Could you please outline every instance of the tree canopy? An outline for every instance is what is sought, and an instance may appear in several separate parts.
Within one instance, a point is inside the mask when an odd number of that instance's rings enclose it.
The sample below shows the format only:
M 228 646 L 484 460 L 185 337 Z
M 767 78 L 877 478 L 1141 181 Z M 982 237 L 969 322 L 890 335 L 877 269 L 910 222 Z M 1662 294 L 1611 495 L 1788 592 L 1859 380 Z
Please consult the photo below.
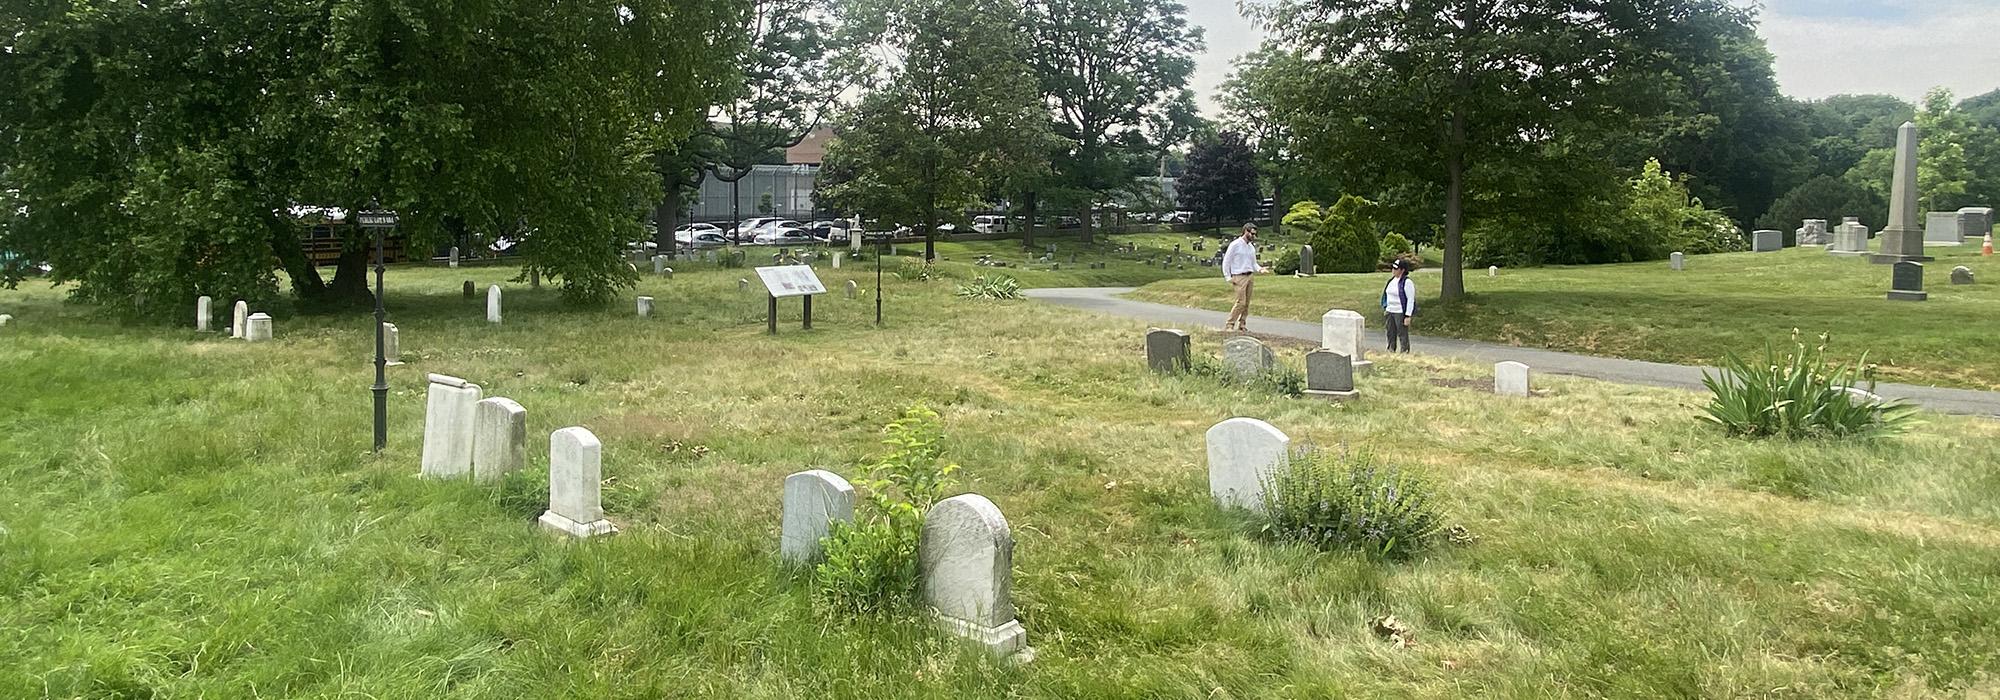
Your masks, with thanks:
M 744 4 L 736 0 L 631 0 L 555 3 L 502 0 L 473 4 L 383 1 L 220 0 L 200 3 L 15 3 L 2 20 L 10 27 L 0 68 L 0 154 L 8 209 L 19 214 L 0 234 L 0 247 L 51 263 L 56 281 L 75 281 L 79 298 L 149 313 L 179 313 L 194 295 L 267 300 L 277 294 L 279 269 L 307 305 L 365 303 L 365 247 L 359 231 L 347 226 L 346 248 L 330 284 L 302 255 L 294 206 L 322 204 L 355 210 L 374 204 L 400 212 L 411 247 L 423 251 L 466 229 L 520 239 L 524 263 L 561 282 L 566 299 L 599 302 L 635 279 L 617 251 L 640 236 L 640 214 L 659 194 L 648 154 L 687 136 L 726 86 Z

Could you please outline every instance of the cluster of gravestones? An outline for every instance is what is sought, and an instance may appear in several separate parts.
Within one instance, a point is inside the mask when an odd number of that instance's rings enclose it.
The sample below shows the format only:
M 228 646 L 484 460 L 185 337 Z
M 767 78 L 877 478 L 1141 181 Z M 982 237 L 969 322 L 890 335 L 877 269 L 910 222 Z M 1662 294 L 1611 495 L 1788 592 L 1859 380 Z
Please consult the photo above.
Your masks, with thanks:
M 1011 596 L 1013 538 L 1007 521 L 996 505 L 979 494 L 964 494 L 937 502 L 925 514 L 919 545 L 921 588 L 925 602 L 936 611 L 941 627 L 952 634 L 972 640 L 996 655 L 1026 662 L 1034 653 L 1027 645 L 1026 630 L 1016 618 Z M 835 473 L 817 469 L 790 474 L 784 481 L 781 523 L 780 558 L 791 566 L 812 565 L 823 556 L 822 544 L 834 522 L 853 522 L 855 494 L 850 483 Z
M 235 303 L 229 337 L 235 339 L 242 339 L 248 342 L 260 342 L 272 340 L 273 335 L 273 318 L 267 314 L 262 312 L 252 314 L 246 301 L 240 300 Z M 198 296 L 196 303 L 196 330 L 202 332 L 210 332 L 213 320 L 212 299 L 209 295 Z
M 1322 346 L 1305 354 L 1305 395 L 1339 402 L 1360 397 L 1355 376 L 1370 374 L 1374 364 L 1365 358 L 1364 342 L 1365 316 L 1349 310 L 1334 309 L 1322 316 Z M 1188 333 L 1177 329 L 1153 328 L 1148 330 L 1145 341 L 1147 365 L 1152 371 L 1168 374 L 1184 372 L 1191 366 L 1192 339 Z M 1223 363 L 1230 376 L 1238 381 L 1250 381 L 1276 367 L 1276 355 L 1267 345 L 1250 335 L 1229 337 L 1223 344 Z M 1530 368 L 1523 362 L 1506 361 L 1495 364 L 1494 390 L 1499 396 L 1530 396 Z
M 491 483 L 526 465 L 526 411 L 518 402 L 502 397 L 482 398 L 481 386 L 456 377 L 430 373 L 420 471 L 423 478 L 452 479 L 469 476 L 477 483 Z M 550 438 L 549 508 L 538 520 L 546 528 L 580 538 L 614 533 L 617 528 L 605 517 L 601 502 L 601 443 L 588 429 L 570 426 L 554 432 Z

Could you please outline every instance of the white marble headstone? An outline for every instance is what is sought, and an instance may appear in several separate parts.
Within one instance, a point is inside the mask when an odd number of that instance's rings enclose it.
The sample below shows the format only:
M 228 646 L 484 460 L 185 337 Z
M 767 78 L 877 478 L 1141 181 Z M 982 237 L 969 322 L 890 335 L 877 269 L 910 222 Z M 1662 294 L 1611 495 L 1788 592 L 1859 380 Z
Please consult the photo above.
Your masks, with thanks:
M 245 339 L 251 342 L 270 341 L 273 335 L 272 318 L 267 314 L 260 312 L 250 316 L 246 321 Z
M 1254 418 L 1238 417 L 1219 422 L 1206 432 L 1206 442 L 1211 496 L 1222 506 L 1263 510 L 1263 485 L 1269 476 L 1289 468 L 1290 437 L 1272 425 Z
M 936 611 L 946 630 L 975 641 L 1001 657 L 1026 650 L 1026 631 L 1016 618 L 1011 598 L 1011 561 L 1014 542 L 1004 516 L 990 500 L 977 494 L 964 494 L 938 502 L 926 513 L 919 549 L 924 600 Z
M 1509 396 L 1526 397 L 1530 395 L 1530 369 L 1528 365 L 1513 361 L 1503 361 L 1495 365 L 1495 394 Z
M 654 306 L 654 298 L 650 296 L 637 296 L 636 310 L 639 318 L 651 318 Z
M 460 259 L 460 249 L 456 246 L 452 246 L 449 252 L 449 260 L 448 264 L 449 268 L 455 269 L 459 267 Z
M 555 431 L 550 438 L 550 507 L 538 520 L 546 528 L 582 538 L 614 533 L 618 528 L 605 518 L 601 503 L 601 472 L 602 444 L 587 428 L 571 427 Z
M 816 469 L 790 474 L 784 482 L 780 555 L 788 564 L 799 565 L 814 563 L 822 556 L 822 540 L 828 535 L 833 521 L 852 522 L 855 496 L 853 487 L 843 477 L 828 471 Z
M 472 471 L 476 482 L 491 482 L 502 478 L 505 474 L 525 467 L 527 430 L 525 409 L 513 400 L 502 397 L 492 397 L 480 401 L 475 405 L 474 416 Z
M 205 295 L 197 297 L 196 321 L 197 331 L 206 332 L 210 331 L 213 317 L 212 310 L 212 297 Z
M 1372 368 L 1372 361 L 1365 360 L 1365 319 L 1361 314 L 1348 310 L 1337 309 L 1326 312 L 1322 317 L 1322 348 L 1347 356 L 1351 359 L 1354 373 L 1358 376 L 1367 375 Z
M 429 373 L 423 449 L 421 459 L 421 475 L 427 478 L 456 478 L 470 472 L 474 440 L 473 424 L 476 404 L 480 401 L 482 392 L 480 386 L 459 378 Z
M 403 364 L 400 360 L 400 353 L 399 330 L 395 324 L 384 322 L 382 326 L 385 364 L 389 366 L 395 366 Z
M 231 338 L 245 338 L 247 320 L 249 316 L 249 308 L 246 301 L 239 300 L 234 304 L 233 311 Z
M 487 319 L 489 323 L 497 324 L 502 322 L 502 292 L 498 285 L 491 285 L 488 290 L 486 303 L 487 311 Z

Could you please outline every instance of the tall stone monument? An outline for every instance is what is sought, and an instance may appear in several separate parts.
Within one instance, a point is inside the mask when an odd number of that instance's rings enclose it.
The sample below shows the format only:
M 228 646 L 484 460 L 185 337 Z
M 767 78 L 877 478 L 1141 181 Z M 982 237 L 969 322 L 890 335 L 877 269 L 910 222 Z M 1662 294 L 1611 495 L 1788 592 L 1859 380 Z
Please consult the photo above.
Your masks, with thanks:
M 1895 153 L 1890 208 L 1886 228 L 1882 231 L 1880 252 L 1870 257 L 1871 262 L 1877 264 L 1890 264 L 1907 261 L 1924 262 L 1934 259 L 1924 255 L 1924 233 L 1919 222 L 1917 170 L 1918 133 L 1915 124 L 1907 121 L 1899 128 Z

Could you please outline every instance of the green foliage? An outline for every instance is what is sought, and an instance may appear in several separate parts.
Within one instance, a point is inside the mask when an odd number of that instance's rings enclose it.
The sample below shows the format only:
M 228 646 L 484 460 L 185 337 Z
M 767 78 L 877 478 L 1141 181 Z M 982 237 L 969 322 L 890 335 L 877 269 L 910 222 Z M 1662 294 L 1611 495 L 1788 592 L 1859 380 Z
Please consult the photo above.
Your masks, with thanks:
M 1648 159 L 1639 174 L 1630 180 L 1631 195 L 1624 211 L 1629 246 L 1625 252 L 1628 261 L 1661 259 L 1676 250 L 1690 255 L 1743 250 L 1746 246 L 1734 224 L 1723 213 L 1705 208 L 1699 199 L 1692 198 L 1687 189 L 1685 176 L 1678 178 L 1663 169 L 1658 159 Z
M 1380 246 L 1379 259 L 1385 263 L 1413 254 L 1413 247 L 1410 241 L 1400 233 L 1390 232 L 1383 237 Z
M 1403 559 L 1435 543 L 1445 526 L 1444 514 L 1433 496 L 1434 486 L 1411 472 L 1391 466 L 1379 466 L 1368 456 L 1309 451 L 1292 459 L 1288 467 L 1263 476 L 1262 530 L 1267 536 L 1324 550 L 1349 549 L 1387 559 Z
M 1381 250 L 1381 242 L 1374 217 L 1375 203 L 1353 195 L 1344 195 L 1330 208 L 1323 208 L 1318 202 L 1302 201 L 1294 204 L 1281 221 L 1284 225 L 1306 233 L 1315 253 L 1315 266 L 1317 272 L 1374 272 L 1377 268 Z
M 1729 435 L 1754 438 L 1779 437 L 1796 439 L 1838 437 L 1873 437 L 1900 432 L 1914 419 L 1915 408 L 1898 401 L 1880 401 L 1857 396 L 1849 391 L 1865 380 L 1871 393 L 1874 386 L 1872 367 L 1864 366 L 1865 358 L 1851 366 L 1834 365 L 1824 357 L 1826 336 L 1822 334 L 1819 346 L 1806 346 L 1793 331 L 1793 349 L 1780 358 L 1775 348 L 1767 348 L 1763 364 L 1751 365 L 1731 352 L 1722 363 L 1719 376 L 1704 373 L 1704 384 L 1714 394 L 1703 418 L 1722 427 Z
M 899 261 L 894 273 L 900 279 L 912 281 L 929 281 L 943 277 L 938 268 L 924 259 L 903 257 Z
M 924 516 L 952 485 L 951 475 L 960 468 L 946 459 L 940 415 L 920 403 L 904 411 L 900 418 L 884 427 L 884 444 L 891 450 L 867 467 L 867 475 L 853 483 L 866 495 L 853 526 L 836 522 L 824 544 L 825 558 L 814 570 L 816 598 L 823 608 L 838 614 L 881 614 L 905 610 L 913 603 L 920 586 L 918 551 Z
M 1196 221 L 1239 223 L 1250 220 L 1261 201 L 1254 153 L 1241 134 L 1223 131 L 1215 137 L 1198 141 L 1189 153 L 1186 173 L 1177 181 L 1176 190 L 1181 208 L 1190 211 Z
M 1271 266 L 1273 273 L 1280 276 L 1297 274 L 1301 267 L 1301 251 L 1297 248 L 1287 248 L 1276 260 Z
M 83 10 L 68 3 L 23 6 L 8 17 L 7 61 L 0 61 L 1 208 L 26 213 L 0 233 L 0 247 L 49 262 L 82 300 L 179 320 L 191 298 L 274 300 L 280 269 L 306 306 L 367 303 L 365 234 L 351 225 L 339 228 L 344 252 L 329 283 L 297 243 L 305 226 L 288 213 L 295 204 L 360 209 L 374 202 L 400 213 L 409 248 L 420 253 L 460 234 L 519 237 L 525 260 L 561 283 L 565 299 L 601 302 L 638 279 L 618 251 L 641 236 L 640 214 L 659 193 L 647 154 L 692 132 L 727 81 L 742 7 L 736 0 L 638 0 L 618 5 L 498 0 L 474 4 L 391 1 L 366 3 L 275 0 L 158 6 L 128 2 Z
M 1305 384 L 1305 376 L 1301 370 L 1279 361 L 1271 369 L 1267 370 L 1258 377 L 1257 382 L 1282 396 L 1295 397 L 1303 395 Z
M 961 284 L 957 287 L 957 296 L 964 298 L 1003 300 L 1015 300 L 1023 298 L 1018 282 L 1014 278 L 1006 276 L 996 276 L 991 278 L 981 275 L 973 278 L 970 282 Z
M 1823 219 L 1828 221 L 1830 227 L 1838 226 L 1845 216 L 1857 217 L 1863 224 L 1878 227 L 1882 224 L 1887 207 L 1886 201 L 1871 190 L 1836 177 L 1822 175 L 1809 180 L 1783 195 L 1774 203 L 1767 214 L 1757 220 L 1756 228 L 1789 231 L 1799 226 L 1804 219 Z

